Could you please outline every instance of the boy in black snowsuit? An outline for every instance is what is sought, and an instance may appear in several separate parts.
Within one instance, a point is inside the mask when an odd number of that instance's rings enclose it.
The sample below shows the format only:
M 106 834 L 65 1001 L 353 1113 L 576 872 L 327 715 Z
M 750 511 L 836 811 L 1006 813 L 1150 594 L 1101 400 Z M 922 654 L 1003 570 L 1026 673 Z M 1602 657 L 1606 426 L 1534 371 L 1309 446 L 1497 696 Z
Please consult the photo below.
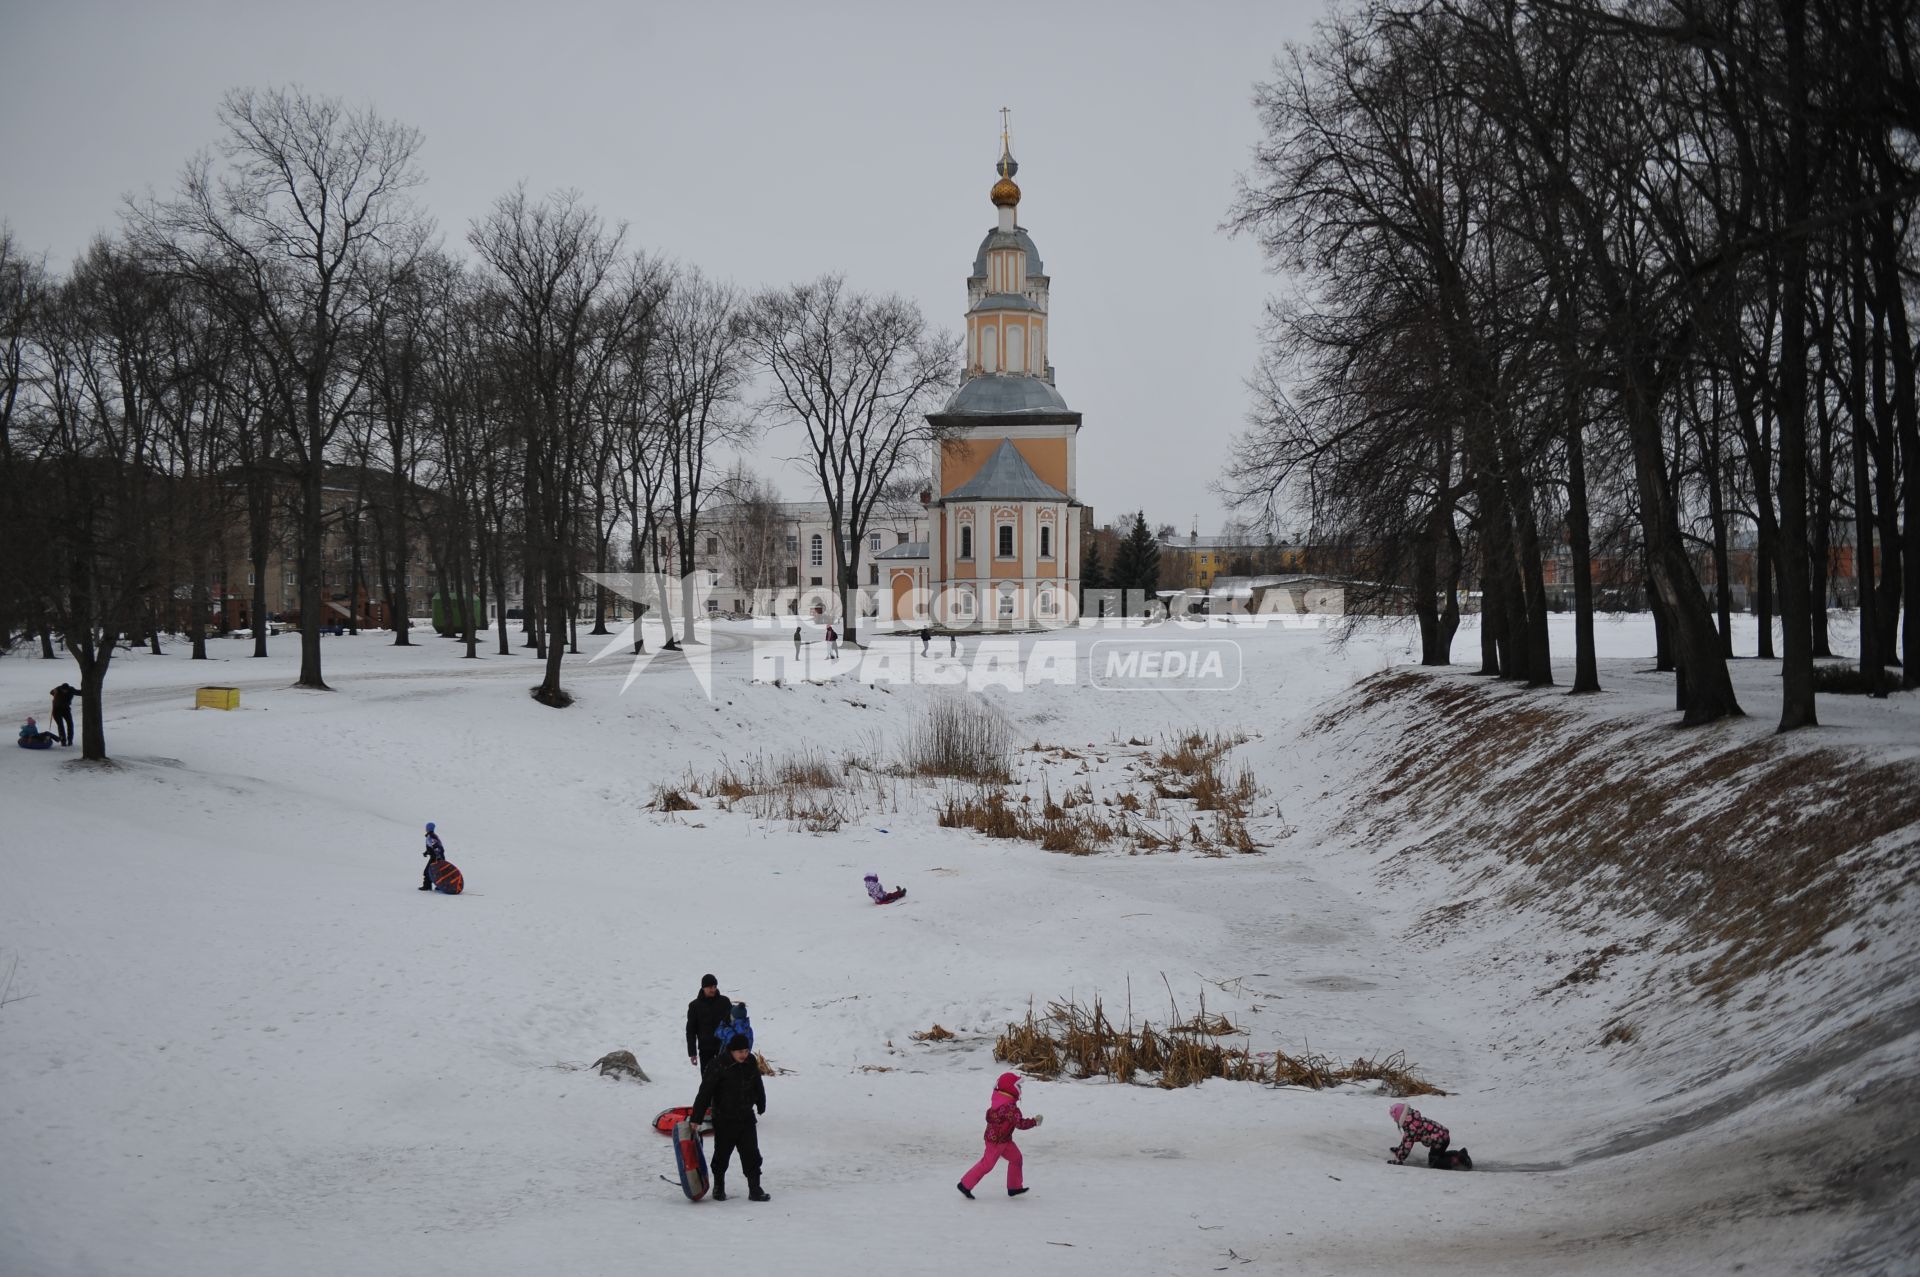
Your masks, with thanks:
M 426 847 L 422 854 L 428 860 L 423 869 L 423 879 L 419 890 L 428 891 L 433 889 L 432 874 L 436 865 L 444 862 L 446 858 L 444 845 L 435 832 L 435 822 L 427 822 L 425 826 Z
M 729 1040 L 726 1052 L 706 1069 L 692 1108 L 691 1120 L 697 1127 L 711 1109 L 713 1119 L 714 1153 L 710 1163 L 713 1199 L 726 1200 L 725 1177 L 733 1151 L 737 1150 L 749 1187 L 749 1200 L 759 1202 L 771 1200 L 760 1184 L 762 1161 L 758 1145 L 756 1113 L 765 1114 L 766 1102 L 763 1078 L 745 1037 L 736 1035 Z

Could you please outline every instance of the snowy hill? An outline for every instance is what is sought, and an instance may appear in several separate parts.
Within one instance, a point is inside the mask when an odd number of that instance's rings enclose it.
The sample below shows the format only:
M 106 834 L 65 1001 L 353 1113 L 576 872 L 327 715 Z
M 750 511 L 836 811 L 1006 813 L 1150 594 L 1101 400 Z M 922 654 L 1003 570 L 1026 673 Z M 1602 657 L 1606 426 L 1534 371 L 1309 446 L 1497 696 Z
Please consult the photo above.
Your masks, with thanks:
M 570 666 L 571 710 L 534 705 L 530 656 L 461 661 L 452 643 L 393 649 L 384 635 L 326 639 L 331 694 L 294 691 L 295 641 L 254 662 L 244 642 L 215 642 L 213 663 L 127 652 L 108 676 L 109 768 L 16 749 L 4 759 L 0 975 L 14 971 L 0 1014 L 0 1272 L 28 1274 L 599 1272 L 731 1259 L 763 1272 L 970 1272 L 984 1262 L 1044 1273 L 1381 1272 L 1897 1271 L 1913 1242 L 1912 1077 L 1915 1048 L 1912 845 L 1878 825 L 1873 846 L 1829 848 L 1821 872 L 1860 865 L 1858 882 L 1786 956 L 1693 975 L 1753 931 L 1706 936 L 1682 889 L 1626 891 L 1648 856 L 1562 873 L 1597 843 L 1513 840 L 1543 819 L 1541 767 L 1579 740 L 1609 740 L 1617 776 L 1592 757 L 1584 809 L 1698 740 L 1715 758 L 1750 749 L 1756 774 L 1825 749 L 1913 768 L 1914 704 L 1823 700 L 1820 732 L 1768 746 L 1770 665 L 1735 668 L 1752 720 L 1690 735 L 1657 725 L 1668 684 L 1644 671 L 1647 626 L 1603 625 L 1602 698 L 1506 692 L 1453 673 L 1359 682 L 1412 661 L 1406 633 L 1365 634 L 1342 646 L 1317 627 L 1238 633 L 1247 668 L 1234 694 L 1105 693 L 1066 684 L 991 693 L 1018 745 L 1015 789 L 1036 804 L 1081 785 L 1102 811 L 1142 784 L 1147 754 L 1196 729 L 1245 739 L 1231 751 L 1262 789 L 1246 821 L 1258 855 L 1213 848 L 1061 855 L 937 823 L 953 785 L 893 774 L 916 713 L 950 688 L 754 681 L 749 627 L 715 631 L 711 700 L 674 657 L 632 682 L 622 661 Z M 1364 1083 L 1322 1092 L 1219 1081 L 1179 1090 L 1092 1080 L 1029 1081 L 1023 1107 L 1048 1121 L 1021 1139 L 1032 1194 L 1009 1202 L 995 1173 L 970 1204 L 952 1186 L 977 1155 L 997 1033 L 1034 1005 L 1069 996 L 1125 1002 L 1140 1014 L 1224 1012 L 1254 1052 L 1310 1050 L 1340 1061 L 1402 1050 L 1446 1096 L 1414 1101 L 1475 1152 L 1470 1176 L 1387 1165 L 1389 1098 Z M 761 1133 L 771 1202 L 687 1203 L 652 1115 L 693 1096 L 682 1034 L 686 1004 L 707 970 L 750 1009 L 772 1075 Z M 850 777 L 826 834 L 694 791 L 721 771 L 806 755 Z M 1517 707 L 1539 718 L 1534 730 L 1495 729 L 1474 747 L 1498 765 L 1444 777 L 1452 732 Z M 417 891 L 422 822 L 434 820 L 469 888 L 459 899 Z M 15 655 L 0 661 L 0 691 L 20 716 L 71 668 Z M 633 1050 L 653 1084 L 606 1081 L 581 1066 L 618 1047 Z M 193 711 L 193 686 L 239 685 L 239 711 Z M 875 909 L 860 888 L 869 869 L 910 896 Z M 1744 782 L 1733 772 L 1700 778 L 1701 805 Z M 663 786 L 692 794 L 693 811 L 653 810 Z M 936 1023 L 959 1034 L 949 1043 L 910 1040 Z

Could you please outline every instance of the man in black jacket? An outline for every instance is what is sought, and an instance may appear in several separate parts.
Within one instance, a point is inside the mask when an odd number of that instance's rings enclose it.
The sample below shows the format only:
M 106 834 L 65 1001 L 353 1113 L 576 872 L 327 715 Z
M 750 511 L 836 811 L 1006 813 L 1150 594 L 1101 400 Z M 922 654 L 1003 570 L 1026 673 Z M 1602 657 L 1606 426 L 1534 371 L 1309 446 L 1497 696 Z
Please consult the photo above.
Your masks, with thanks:
M 714 1058 L 721 1053 L 722 1045 L 715 1035 L 732 1019 L 732 1004 L 730 999 L 720 994 L 715 976 L 709 973 L 703 977 L 699 994 L 689 1003 L 686 1032 L 689 1061 L 705 1071 Z
M 760 1187 L 761 1158 L 757 1138 L 756 1112 L 764 1115 L 766 1105 L 764 1081 L 744 1035 L 731 1038 L 725 1053 L 704 1070 L 702 1084 L 695 1098 L 691 1118 L 696 1127 L 712 1109 L 715 1152 L 710 1162 L 714 1200 L 726 1200 L 724 1180 L 731 1156 L 737 1148 L 749 1188 L 749 1201 L 761 1202 L 771 1199 Z
M 73 697 L 83 695 L 82 691 L 64 682 L 51 690 L 52 704 L 52 721 L 61 746 L 71 746 L 74 735 L 74 728 L 71 708 Z

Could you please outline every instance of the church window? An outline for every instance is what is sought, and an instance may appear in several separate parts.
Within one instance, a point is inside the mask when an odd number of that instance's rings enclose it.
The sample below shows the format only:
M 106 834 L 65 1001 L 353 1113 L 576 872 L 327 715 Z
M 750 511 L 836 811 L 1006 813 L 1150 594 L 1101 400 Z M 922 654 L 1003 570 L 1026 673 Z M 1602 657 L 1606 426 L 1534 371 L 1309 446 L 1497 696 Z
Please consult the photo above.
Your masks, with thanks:
M 869 563 L 870 575 L 869 585 L 878 585 L 880 569 L 877 563 Z
M 1049 524 L 1042 524 L 1039 530 L 1039 558 L 1053 558 L 1052 539 L 1053 527 Z
M 1006 329 L 1007 367 L 1008 372 L 1025 372 L 1024 328 L 1020 325 L 1011 324 Z
M 1001 586 L 998 598 L 998 614 L 1000 618 L 1009 619 L 1015 617 L 1015 587 L 1009 583 Z
M 1014 526 L 1010 523 L 1003 523 L 998 526 L 997 533 L 998 542 L 997 547 L 997 557 L 1004 558 L 1012 558 L 1014 554 Z
M 959 531 L 959 559 L 971 559 L 973 555 L 973 528 L 968 525 L 963 525 Z
M 810 537 L 809 566 L 814 567 L 821 567 L 824 561 L 823 552 L 823 539 L 821 535 L 816 533 Z
M 878 553 L 882 550 L 882 533 L 876 531 L 870 534 L 869 543 L 871 552 Z
M 999 343 L 997 327 L 989 324 L 980 326 L 980 364 L 986 373 L 996 373 L 999 369 Z
M 798 537 L 794 534 L 785 534 L 785 551 L 790 554 L 797 554 L 798 550 Z

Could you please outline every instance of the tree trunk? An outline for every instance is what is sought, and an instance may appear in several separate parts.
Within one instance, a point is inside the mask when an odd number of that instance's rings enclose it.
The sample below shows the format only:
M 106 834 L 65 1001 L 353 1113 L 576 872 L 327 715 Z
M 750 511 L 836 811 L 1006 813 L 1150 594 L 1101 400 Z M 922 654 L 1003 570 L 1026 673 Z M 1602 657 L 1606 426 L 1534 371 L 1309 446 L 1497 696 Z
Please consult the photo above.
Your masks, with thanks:
M 1778 730 L 1785 731 L 1817 724 L 1813 681 L 1812 600 L 1809 592 L 1805 439 L 1808 347 L 1806 325 L 1807 243 L 1804 237 L 1789 237 L 1782 249 L 1782 334 L 1779 387 L 1781 546 L 1781 608 L 1783 628 L 1782 707 Z M 1798 226 L 1806 220 L 1809 204 L 1807 184 L 1805 0 L 1781 0 L 1779 7 L 1785 39 L 1787 151 L 1783 185 L 1783 216 L 1787 226 Z
M 299 564 L 301 609 L 301 669 L 295 686 L 317 690 L 330 690 L 322 677 L 321 627 L 323 600 L 323 523 L 321 506 L 323 491 L 321 462 L 319 456 L 310 456 L 303 477 L 303 507 L 301 515 Z
M 108 759 L 105 741 L 102 696 L 105 678 L 119 636 L 116 632 L 103 635 L 103 641 L 97 650 L 87 650 L 92 644 L 86 644 L 77 650 L 69 643 L 80 672 L 82 760 L 102 762 Z
M 1575 599 L 1575 676 L 1571 693 L 1578 694 L 1600 691 L 1595 643 L 1590 518 L 1584 461 L 1583 427 L 1576 419 L 1566 431 L 1569 478 L 1568 534 Z
M 1672 649 L 1669 615 L 1663 600 L 1650 574 L 1642 584 L 1654 625 L 1656 672 L 1673 672 L 1675 667 Z
M 1481 630 L 1481 667 L 1476 673 L 1487 676 L 1498 677 L 1500 673 L 1500 634 L 1504 605 L 1498 594 L 1499 585 L 1492 566 L 1492 560 L 1484 530 L 1480 538 Z
M 571 698 L 561 686 L 561 669 L 566 651 L 567 617 L 568 608 L 564 565 L 555 561 L 562 556 L 556 547 L 547 564 L 545 599 L 546 634 L 545 651 L 545 675 L 534 696 L 541 703 L 558 708 L 570 705 Z

